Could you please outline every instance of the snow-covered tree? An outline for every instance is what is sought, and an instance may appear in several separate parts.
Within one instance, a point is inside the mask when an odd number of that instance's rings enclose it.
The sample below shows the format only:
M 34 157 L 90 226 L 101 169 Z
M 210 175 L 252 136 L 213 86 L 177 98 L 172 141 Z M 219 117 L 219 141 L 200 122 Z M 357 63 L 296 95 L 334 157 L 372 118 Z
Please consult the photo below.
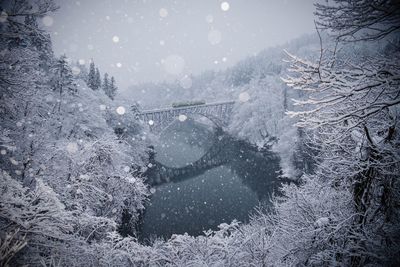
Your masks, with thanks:
M 116 92 L 118 89 L 116 85 L 116 83 L 114 78 L 112 75 L 110 82 L 108 91 L 107 95 L 112 99 L 116 96 Z
M 108 97 L 101 91 L 88 90 L 82 82 L 74 77 L 65 57 L 55 58 L 47 35 L 34 21 L 56 9 L 52 1 L 10 1 L 6 12 L 8 17 L 0 26 L 0 49 L 2 54 L 0 62 L 0 146 L 1 150 L 0 195 L 0 265 L 20 266 L 28 263 L 34 266 L 60 265 L 64 266 L 101 265 L 100 258 L 96 251 L 104 248 L 113 249 L 105 243 L 110 233 L 115 233 L 121 220 L 123 210 L 128 210 L 132 218 L 131 225 L 135 223 L 148 192 L 142 178 L 132 174 L 146 164 L 146 146 L 145 142 L 118 139 L 114 132 L 116 121 L 123 125 L 120 118 Z M 126 127 L 137 128 L 135 122 L 131 121 Z
M 76 85 L 74 82 L 74 78 L 72 72 L 72 71 L 66 60 L 66 56 L 62 55 L 55 63 L 53 67 L 53 73 L 54 77 L 53 77 L 51 86 L 56 93 L 59 94 L 60 100 L 61 100 L 64 93 L 76 93 L 77 90 Z
M 106 95 L 108 95 L 109 90 L 110 86 L 110 82 L 109 80 L 108 73 L 105 73 L 104 76 L 102 86 L 102 88 Z
M 297 105 L 302 106 L 305 110 L 290 113 L 300 119 L 298 126 L 312 129 L 311 141 L 319 152 L 318 158 L 320 162 L 316 174 L 318 178 L 326 181 L 327 186 L 341 187 L 345 190 L 350 187 L 355 213 L 351 220 L 354 228 L 365 238 L 358 237 L 353 239 L 355 255 L 347 255 L 350 265 L 360 266 L 370 262 L 381 262 L 384 257 L 390 262 L 395 260 L 394 254 L 400 252 L 400 245 L 395 240 L 399 238 L 399 195 L 400 183 L 398 179 L 400 150 L 400 140 L 398 122 L 400 111 L 400 84 L 399 80 L 400 70 L 398 63 L 400 59 L 400 51 L 398 47 L 385 56 L 384 50 L 359 56 L 353 55 L 354 59 L 340 58 L 340 51 L 321 47 L 320 59 L 316 62 L 307 61 L 288 53 L 291 63 L 291 68 L 296 74 L 286 79 L 287 84 L 305 93 L 307 99 L 295 101 Z M 320 19 L 317 24 L 332 31 L 337 40 L 352 41 L 359 40 L 380 42 L 389 45 L 399 40 L 391 35 L 399 30 L 398 24 L 400 12 L 397 4 L 392 1 L 381 1 L 371 4 L 361 1 L 336 0 L 334 4 L 317 4 L 317 15 Z
M 90 62 L 89 71 L 87 83 L 88 87 L 92 89 L 93 90 L 98 90 L 97 85 L 95 64 L 94 64 L 93 60 Z
M 101 77 L 100 72 L 98 68 L 96 68 L 95 75 L 95 84 L 96 90 L 101 88 Z

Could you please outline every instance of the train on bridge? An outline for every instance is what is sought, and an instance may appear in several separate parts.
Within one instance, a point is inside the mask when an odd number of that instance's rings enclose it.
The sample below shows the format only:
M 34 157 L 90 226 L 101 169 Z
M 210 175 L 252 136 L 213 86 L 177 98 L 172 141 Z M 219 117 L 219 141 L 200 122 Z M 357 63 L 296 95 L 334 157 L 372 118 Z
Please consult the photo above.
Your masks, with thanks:
M 203 105 L 207 103 L 203 100 L 198 100 L 196 101 L 190 101 L 180 102 L 172 103 L 172 108 L 177 108 L 190 106 Z

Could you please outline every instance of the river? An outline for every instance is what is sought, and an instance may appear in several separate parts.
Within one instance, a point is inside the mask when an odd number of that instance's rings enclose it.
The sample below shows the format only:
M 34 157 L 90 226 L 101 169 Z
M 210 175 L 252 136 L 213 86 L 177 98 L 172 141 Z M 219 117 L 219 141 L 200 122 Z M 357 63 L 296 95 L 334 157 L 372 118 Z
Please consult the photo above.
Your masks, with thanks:
M 155 156 L 148 173 L 149 182 L 153 187 L 153 194 L 145 210 L 140 228 L 139 238 L 144 241 L 157 237 L 169 238 L 173 234 L 182 234 L 199 235 L 208 229 L 217 229 L 220 223 L 228 223 L 235 219 L 243 222 L 247 222 L 251 213 L 261 202 L 267 207 L 270 203 L 271 193 L 276 192 L 281 182 L 278 178 L 279 166 L 279 158 L 271 152 L 260 152 L 248 143 L 237 140 L 219 130 L 213 130 L 208 126 L 188 119 L 184 122 L 178 121 L 161 134 L 159 142 L 154 145 Z

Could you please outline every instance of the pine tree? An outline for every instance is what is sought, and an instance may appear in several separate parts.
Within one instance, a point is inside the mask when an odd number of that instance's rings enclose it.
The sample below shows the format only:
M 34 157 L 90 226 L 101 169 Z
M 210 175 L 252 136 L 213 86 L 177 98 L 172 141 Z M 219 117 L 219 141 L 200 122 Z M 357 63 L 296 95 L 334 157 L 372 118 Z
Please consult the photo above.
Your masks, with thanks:
M 105 72 L 104 77 L 102 87 L 103 90 L 108 97 L 109 94 L 110 82 L 108 76 L 107 72 L 106 74 Z
M 117 89 L 118 89 L 116 85 L 114 77 L 111 77 L 111 80 L 109 88 L 109 94 L 107 94 L 113 101 L 116 94 Z
M 96 89 L 94 90 L 96 90 L 101 88 L 101 76 L 98 68 L 96 68 L 95 77 L 95 85 Z
M 76 93 L 76 87 L 73 81 L 74 78 L 70 67 L 67 62 L 67 57 L 63 54 L 56 62 L 54 65 L 53 70 L 54 75 L 52 79 L 52 83 L 53 91 L 55 91 L 59 94 L 60 98 L 64 92 L 67 91 L 71 93 Z
M 96 90 L 97 89 L 96 84 L 96 75 L 94 62 L 92 61 L 90 64 L 89 72 L 88 77 L 87 83 L 88 87 L 94 90 Z

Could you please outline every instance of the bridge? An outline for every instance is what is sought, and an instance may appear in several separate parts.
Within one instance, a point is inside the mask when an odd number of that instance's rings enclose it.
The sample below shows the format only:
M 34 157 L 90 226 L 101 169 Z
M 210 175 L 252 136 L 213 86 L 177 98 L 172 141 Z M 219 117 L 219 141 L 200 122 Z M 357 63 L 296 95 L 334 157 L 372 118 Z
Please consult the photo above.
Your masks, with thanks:
M 205 117 L 212 121 L 215 125 L 221 128 L 226 127 L 229 123 L 231 117 L 233 106 L 236 101 L 226 101 L 222 102 L 218 102 L 205 104 L 195 105 L 191 105 L 173 108 L 169 108 L 149 110 L 142 111 L 137 114 L 138 119 L 149 124 L 151 132 L 161 132 L 171 124 L 174 120 L 178 119 L 181 114 L 187 117 L 191 117 L 197 115 Z
M 208 170 L 228 163 L 230 157 L 229 157 L 228 153 L 232 153 L 232 150 L 225 147 L 232 142 L 232 138 L 228 136 L 220 136 L 216 136 L 216 137 L 208 150 L 200 159 L 185 166 L 181 167 L 173 167 L 167 166 L 157 161 L 153 161 L 154 166 L 148 169 L 144 176 L 148 177 L 147 183 L 152 186 L 155 186 L 171 182 L 178 182 L 190 178 L 194 177 L 203 173 Z
M 274 188 L 279 184 L 268 186 L 266 184 L 274 183 L 274 179 L 271 178 L 276 176 L 276 172 L 280 171 L 279 158 L 273 151 L 264 152 L 263 156 L 252 156 L 247 153 L 252 153 L 256 154 L 259 152 L 251 152 L 252 148 L 249 144 L 244 141 L 235 139 L 219 130 L 213 139 L 212 144 L 204 155 L 200 159 L 182 167 L 173 167 L 167 166 L 153 159 L 152 162 L 153 166 L 146 171 L 144 175 L 147 177 L 147 183 L 153 187 L 172 182 L 175 183 L 191 179 L 206 172 L 206 171 L 222 165 L 229 165 L 238 175 L 242 180 L 244 184 L 257 194 L 261 200 L 261 197 L 268 188 Z M 265 177 L 271 177 L 260 182 L 257 180 L 258 175 L 251 173 L 247 173 L 248 170 L 256 170 L 255 165 L 265 165 Z M 281 179 L 280 182 L 290 182 L 289 180 Z M 250 159 L 243 160 L 243 157 L 250 157 Z M 266 186 L 259 187 L 262 182 Z M 243 154 L 245 150 L 247 154 Z

